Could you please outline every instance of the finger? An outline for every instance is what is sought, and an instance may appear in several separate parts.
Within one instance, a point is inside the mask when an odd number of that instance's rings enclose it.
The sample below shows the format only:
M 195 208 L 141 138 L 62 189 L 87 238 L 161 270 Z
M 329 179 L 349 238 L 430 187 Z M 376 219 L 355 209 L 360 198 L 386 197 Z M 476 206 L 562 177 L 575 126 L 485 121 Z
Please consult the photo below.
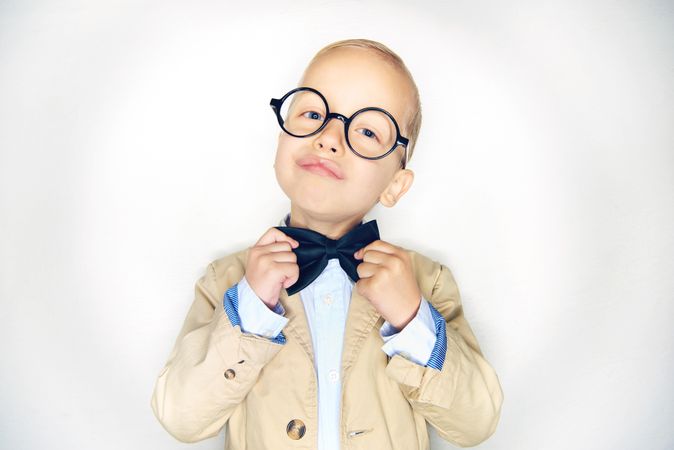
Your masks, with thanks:
M 290 250 L 286 251 L 277 251 L 267 252 L 260 255 L 260 258 L 266 258 L 274 262 L 280 263 L 284 262 L 288 262 L 297 263 L 297 255 Z M 284 245 L 289 246 L 285 242 Z
M 376 240 L 357 251 L 354 255 L 354 257 L 361 259 L 365 252 L 367 252 L 370 250 L 377 250 L 385 253 L 394 254 L 398 251 L 397 247 L 385 241 L 380 240 Z
M 370 296 L 370 283 L 372 279 L 373 278 L 360 278 L 356 283 L 354 287 L 360 295 L 362 295 L 367 298 L 371 297 Z
M 293 248 L 292 244 L 286 241 L 280 242 L 274 242 L 266 245 L 258 246 L 261 251 L 265 253 L 284 252 L 288 252 L 292 253 Z
M 287 258 L 291 254 L 295 255 L 291 244 L 287 242 L 275 242 L 270 244 L 261 246 L 254 246 L 249 249 L 248 259 L 254 258 L 255 259 L 268 259 L 268 261 L 275 261 L 279 259 L 274 255 L 281 254 L 285 254 Z M 283 256 L 280 256 L 281 260 L 283 260 Z
M 282 282 L 289 278 L 293 279 L 299 276 L 299 269 L 298 265 L 292 262 L 275 262 L 275 264 L 264 267 L 264 272 L 265 276 L 278 282 Z
M 294 284 L 298 280 L 299 276 L 299 268 L 297 264 L 284 262 L 283 263 L 279 263 L 278 267 L 280 268 L 281 272 L 285 277 L 283 283 L 283 287 L 286 288 Z
M 262 236 L 256 243 L 255 246 L 261 245 L 265 245 L 276 242 L 288 242 L 296 248 L 299 244 L 296 240 L 287 235 L 280 230 L 274 227 L 270 227 Z
M 296 283 L 299 277 L 299 270 L 296 274 L 287 277 L 283 284 L 283 287 L 287 289 L 289 287 Z
M 360 278 L 369 278 L 373 276 L 377 271 L 378 265 L 373 263 L 363 262 L 358 265 L 356 269 L 358 274 Z
M 370 263 L 383 265 L 387 264 L 388 260 L 395 257 L 395 255 L 376 250 L 371 249 L 364 252 L 361 256 L 362 261 Z

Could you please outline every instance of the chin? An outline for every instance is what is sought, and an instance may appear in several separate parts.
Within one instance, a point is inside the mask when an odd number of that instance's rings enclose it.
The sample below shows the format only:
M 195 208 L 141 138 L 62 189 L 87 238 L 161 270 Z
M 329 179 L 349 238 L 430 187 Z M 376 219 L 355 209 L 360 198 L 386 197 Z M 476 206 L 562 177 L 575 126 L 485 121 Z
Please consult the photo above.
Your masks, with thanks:
M 335 203 L 333 199 L 328 198 L 324 195 L 320 196 L 313 192 L 300 192 L 290 197 L 291 203 L 299 207 L 304 211 L 313 213 L 317 215 L 328 215 L 334 212 L 334 207 Z

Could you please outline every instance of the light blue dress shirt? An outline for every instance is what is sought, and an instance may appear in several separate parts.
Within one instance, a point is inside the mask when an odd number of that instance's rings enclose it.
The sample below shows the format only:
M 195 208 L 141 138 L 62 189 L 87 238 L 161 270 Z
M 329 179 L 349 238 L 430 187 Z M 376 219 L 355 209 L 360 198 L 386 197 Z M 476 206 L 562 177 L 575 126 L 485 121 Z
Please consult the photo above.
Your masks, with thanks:
M 318 384 L 318 415 L 319 419 L 318 440 L 318 450 L 339 450 L 340 440 L 339 432 L 341 384 L 340 376 L 342 347 L 348 309 L 354 283 L 341 268 L 337 257 L 329 260 L 323 272 L 309 285 L 299 292 L 305 311 L 312 338 Z M 441 314 L 423 296 L 416 316 L 400 331 L 385 321 L 380 329 L 380 335 L 383 341 L 382 350 L 391 357 L 398 354 L 420 365 L 442 370 L 446 351 L 445 321 Z M 285 310 L 279 301 L 272 311 L 253 291 L 244 276 L 241 281 L 228 289 L 223 300 L 225 310 L 233 326 L 239 325 L 242 331 L 256 334 L 285 345 L 286 339 L 282 331 L 289 319 L 284 316 Z M 288 214 L 280 221 L 279 226 L 287 226 Z

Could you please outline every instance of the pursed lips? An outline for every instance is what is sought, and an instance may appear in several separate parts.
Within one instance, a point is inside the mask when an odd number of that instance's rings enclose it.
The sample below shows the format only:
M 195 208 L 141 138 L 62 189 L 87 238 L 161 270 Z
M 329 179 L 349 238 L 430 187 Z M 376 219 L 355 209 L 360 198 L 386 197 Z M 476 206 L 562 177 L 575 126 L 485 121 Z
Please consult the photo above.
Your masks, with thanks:
M 337 164 L 331 161 L 313 156 L 309 156 L 298 160 L 297 164 L 302 168 L 313 173 L 337 179 L 343 179 L 343 176 L 339 167 Z

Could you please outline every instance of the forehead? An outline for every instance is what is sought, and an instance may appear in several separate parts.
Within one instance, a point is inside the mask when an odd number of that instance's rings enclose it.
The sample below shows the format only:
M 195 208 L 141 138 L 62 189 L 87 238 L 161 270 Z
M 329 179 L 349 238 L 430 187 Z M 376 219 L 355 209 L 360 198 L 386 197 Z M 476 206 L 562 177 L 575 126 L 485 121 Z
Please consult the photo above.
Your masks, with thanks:
M 411 107 L 411 92 L 407 78 L 396 68 L 373 50 L 354 47 L 341 47 L 330 51 L 320 56 L 306 68 L 299 85 L 312 87 L 318 90 L 326 97 L 331 110 L 349 116 L 363 107 L 380 107 L 391 113 L 401 127 L 406 123 Z

